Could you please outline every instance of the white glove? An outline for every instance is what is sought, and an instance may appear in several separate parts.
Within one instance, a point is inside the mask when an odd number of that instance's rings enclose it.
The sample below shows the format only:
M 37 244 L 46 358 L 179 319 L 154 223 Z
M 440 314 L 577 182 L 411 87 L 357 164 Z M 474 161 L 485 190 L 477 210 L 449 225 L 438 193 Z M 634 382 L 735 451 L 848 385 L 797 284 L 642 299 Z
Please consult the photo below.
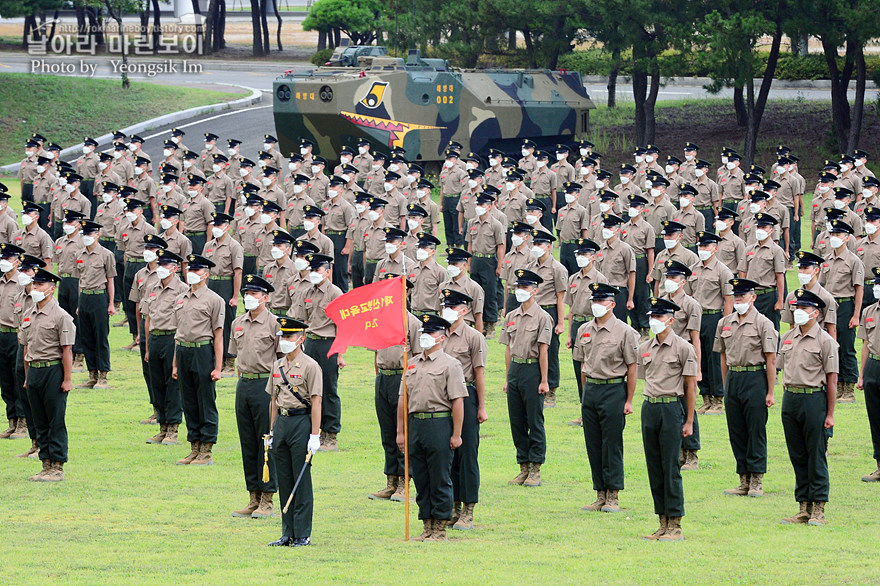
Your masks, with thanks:
M 307 446 L 307 452 L 314 453 L 318 451 L 320 447 L 320 435 L 310 435 L 309 440 Z
M 270 433 L 267 442 L 267 447 L 270 449 L 272 449 L 273 445 L 273 440 L 274 438 L 272 433 Z

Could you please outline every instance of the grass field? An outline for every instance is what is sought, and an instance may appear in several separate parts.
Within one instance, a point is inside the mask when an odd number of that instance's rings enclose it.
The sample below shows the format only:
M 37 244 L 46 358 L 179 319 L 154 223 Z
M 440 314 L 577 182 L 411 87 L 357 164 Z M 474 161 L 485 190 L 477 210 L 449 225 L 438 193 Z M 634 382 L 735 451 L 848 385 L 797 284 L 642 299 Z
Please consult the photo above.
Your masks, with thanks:
M 174 461 L 189 452 L 186 443 L 172 448 L 143 443 L 157 429 L 136 423 L 150 412 L 137 354 L 119 350 L 129 341 L 126 328 L 111 328 L 112 390 L 74 390 L 69 397 L 67 419 L 70 436 L 70 457 L 65 482 L 55 485 L 27 482 L 40 464 L 12 457 L 28 448 L 26 440 L 0 442 L 0 513 L 3 541 L 0 551 L 0 574 L 6 584 L 45 579 L 58 583 L 180 583 L 184 584 L 333 583 L 651 583 L 681 581 L 705 583 L 876 583 L 878 566 L 872 549 L 880 538 L 876 506 L 879 487 L 860 482 L 860 476 L 874 469 L 862 392 L 857 403 L 838 407 L 834 437 L 830 445 L 831 493 L 827 528 L 779 525 L 779 519 L 795 512 L 794 477 L 785 448 L 780 420 L 781 388 L 769 418 L 769 466 L 763 499 L 727 497 L 720 493 L 737 482 L 723 416 L 701 416 L 701 469 L 684 473 L 686 508 L 684 543 L 654 543 L 639 538 L 656 529 L 639 430 L 640 382 L 625 434 L 626 483 L 620 514 L 584 513 L 579 508 L 594 499 L 581 429 L 566 425 L 578 412 L 575 382 L 566 350 L 560 352 L 562 375 L 558 407 L 545 412 L 549 448 L 540 489 L 507 486 L 507 480 L 517 473 L 502 386 L 504 381 L 503 346 L 491 340 L 486 378 L 489 419 L 481 428 L 482 493 L 473 532 L 450 531 L 451 542 L 438 544 L 405 543 L 403 504 L 369 501 L 366 494 L 384 486 L 383 460 L 373 403 L 372 353 L 351 349 L 338 386 L 344 407 L 339 453 L 317 453 L 313 469 L 316 503 L 312 547 L 295 550 L 264 547 L 280 535 L 280 520 L 234 519 L 230 512 L 246 503 L 234 413 L 235 379 L 223 379 L 217 386 L 220 427 L 214 467 L 176 467 Z M 413 503 L 410 523 L 418 533 L 417 509 Z M 86 373 L 74 375 L 75 385 L 85 380 Z M 797 286 L 793 272 L 789 272 L 789 287 Z
M 213 91 L 187 87 L 167 86 L 143 82 L 132 82 L 130 90 L 122 90 L 120 80 L 98 80 L 42 75 L 0 73 L 0 132 L 4 138 L 0 142 L 0 165 L 15 163 L 24 158 L 24 143 L 36 129 L 65 148 L 81 142 L 85 136 L 97 136 L 175 111 L 233 100 L 241 96 L 237 92 Z M 51 99 L 51 105 L 39 103 Z

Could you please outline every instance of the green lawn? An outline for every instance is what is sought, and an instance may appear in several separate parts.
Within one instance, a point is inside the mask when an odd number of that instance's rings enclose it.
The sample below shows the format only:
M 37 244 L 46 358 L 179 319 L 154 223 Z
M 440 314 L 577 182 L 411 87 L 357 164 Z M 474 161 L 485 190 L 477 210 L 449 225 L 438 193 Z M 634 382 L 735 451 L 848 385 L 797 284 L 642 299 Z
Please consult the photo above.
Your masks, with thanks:
M 71 77 L 9 73 L 0 75 L 0 129 L 4 137 L 0 143 L 0 165 L 15 163 L 24 158 L 24 144 L 33 132 L 38 132 L 65 148 L 81 142 L 85 136 L 97 136 L 175 111 L 233 100 L 242 96 L 236 92 L 224 92 L 132 81 L 130 89 L 124 91 L 119 80 L 76 79 Z M 44 102 L 50 97 L 51 103 Z
M 443 544 L 404 543 L 403 504 L 367 500 L 368 493 L 384 486 L 382 455 L 373 403 L 372 353 L 352 348 L 338 386 L 344 404 L 339 453 L 315 455 L 313 471 L 316 501 L 313 547 L 295 550 L 264 547 L 280 535 L 280 518 L 264 521 L 232 518 L 230 512 L 246 503 L 234 413 L 234 379 L 223 379 L 217 386 L 221 438 L 214 451 L 216 464 L 210 468 L 176 467 L 174 461 L 188 453 L 188 446 L 162 447 L 143 443 L 157 429 L 136 423 L 151 412 L 140 372 L 139 355 L 119 350 L 128 341 L 126 329 L 111 328 L 113 390 L 74 390 L 69 397 L 67 421 L 71 442 L 65 482 L 55 485 L 27 482 L 40 464 L 12 457 L 26 449 L 26 440 L 0 442 L 0 515 L 3 537 L 0 566 L 5 584 L 45 579 L 60 583 L 180 583 L 184 584 L 353 583 L 658 583 L 662 581 L 765 583 L 864 583 L 877 581 L 877 563 L 872 551 L 880 536 L 876 502 L 880 486 L 861 483 L 860 476 L 874 469 L 862 392 L 856 404 L 838 407 L 830 460 L 832 491 L 827 528 L 779 525 L 779 518 L 795 513 L 794 478 L 783 440 L 779 402 L 769 417 L 769 464 L 763 499 L 722 496 L 721 491 L 737 483 L 723 416 L 701 416 L 701 470 L 684 473 L 686 504 L 685 541 L 676 544 L 648 542 L 639 537 L 656 529 L 639 432 L 639 405 L 625 428 L 627 490 L 622 493 L 620 514 L 586 513 L 578 509 L 594 499 L 581 429 L 566 425 L 578 412 L 575 383 L 567 351 L 560 351 L 563 377 L 557 408 L 546 411 L 548 450 L 541 488 L 509 487 L 506 481 L 518 472 L 507 420 L 502 346 L 490 340 L 487 386 L 489 421 L 482 426 L 482 493 L 473 532 L 450 531 L 451 541 Z M 417 535 L 419 524 L 413 504 L 410 521 Z M 84 382 L 87 374 L 77 374 L 74 383 Z

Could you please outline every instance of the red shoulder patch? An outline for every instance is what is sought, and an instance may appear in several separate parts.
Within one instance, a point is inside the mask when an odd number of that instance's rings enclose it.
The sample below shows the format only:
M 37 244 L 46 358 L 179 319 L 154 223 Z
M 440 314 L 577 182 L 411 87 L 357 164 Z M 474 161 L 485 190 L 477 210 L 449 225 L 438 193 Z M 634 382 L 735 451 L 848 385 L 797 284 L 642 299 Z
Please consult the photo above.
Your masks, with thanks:
M 308 299 L 304 299 L 305 304 L 306 303 L 309 303 L 313 300 L 310 298 L 306 298 Z
M 243 331 L 243 327 L 240 326 L 235 328 L 235 331 Z
M 643 353 L 642 356 L 644 358 L 650 357 L 650 352 L 645 352 L 647 353 Z
M 793 343 L 792 340 L 784 340 L 783 343 L 785 345 L 791 345 Z
M 731 329 L 731 327 L 729 326 L 723 326 L 722 329 L 722 331 L 730 331 Z

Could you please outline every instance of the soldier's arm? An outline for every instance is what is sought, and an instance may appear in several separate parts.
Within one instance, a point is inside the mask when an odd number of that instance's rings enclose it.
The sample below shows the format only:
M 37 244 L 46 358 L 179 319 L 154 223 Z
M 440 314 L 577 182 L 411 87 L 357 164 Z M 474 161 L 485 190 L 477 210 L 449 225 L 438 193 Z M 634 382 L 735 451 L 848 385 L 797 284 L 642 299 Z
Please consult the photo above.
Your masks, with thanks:
M 549 345 L 544 343 L 539 343 L 539 366 L 541 381 L 538 387 L 538 393 L 542 395 L 549 392 L 548 379 L 548 351 Z

